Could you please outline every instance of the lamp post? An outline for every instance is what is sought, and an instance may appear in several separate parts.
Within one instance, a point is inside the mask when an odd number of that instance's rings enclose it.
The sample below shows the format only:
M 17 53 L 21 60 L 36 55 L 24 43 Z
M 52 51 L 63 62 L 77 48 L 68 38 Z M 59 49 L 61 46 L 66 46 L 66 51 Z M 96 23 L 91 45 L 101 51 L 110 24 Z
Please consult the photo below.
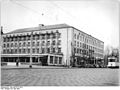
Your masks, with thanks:
M 32 48 L 33 36 L 33 32 L 31 32 L 31 39 L 30 52 L 30 61 L 29 68 L 32 68 Z

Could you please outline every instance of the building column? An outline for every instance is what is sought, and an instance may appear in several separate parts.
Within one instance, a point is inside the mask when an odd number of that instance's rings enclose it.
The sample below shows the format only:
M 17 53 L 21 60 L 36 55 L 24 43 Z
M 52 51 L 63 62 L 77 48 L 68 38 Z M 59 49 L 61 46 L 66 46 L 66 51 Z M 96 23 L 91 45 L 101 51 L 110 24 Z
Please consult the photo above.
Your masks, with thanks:
M 30 60 L 29 67 L 32 68 L 32 57 L 30 57 Z
M 58 60 L 57 64 L 59 65 L 59 58 L 58 56 Z
M 47 62 L 49 66 L 50 60 L 50 55 L 48 55 L 48 57 Z
M 55 64 L 55 56 L 53 56 L 53 64 Z

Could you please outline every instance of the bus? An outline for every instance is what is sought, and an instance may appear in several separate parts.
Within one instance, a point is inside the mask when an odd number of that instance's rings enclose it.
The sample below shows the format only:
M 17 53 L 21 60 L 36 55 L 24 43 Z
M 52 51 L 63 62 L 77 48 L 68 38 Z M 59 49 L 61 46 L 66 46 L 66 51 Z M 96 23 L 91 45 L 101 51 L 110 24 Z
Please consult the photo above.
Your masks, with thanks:
M 108 63 L 107 67 L 110 68 L 119 68 L 119 61 L 117 61 L 117 58 L 113 57 L 109 57 L 108 59 Z

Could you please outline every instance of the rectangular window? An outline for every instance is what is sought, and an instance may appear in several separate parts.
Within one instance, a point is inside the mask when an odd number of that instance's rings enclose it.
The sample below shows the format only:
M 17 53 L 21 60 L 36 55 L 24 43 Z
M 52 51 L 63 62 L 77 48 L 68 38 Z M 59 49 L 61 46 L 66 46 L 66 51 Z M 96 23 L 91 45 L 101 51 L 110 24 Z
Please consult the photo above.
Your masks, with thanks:
M 61 40 L 58 40 L 58 41 L 57 45 L 61 45 Z
M 32 49 L 33 53 L 35 53 L 35 49 Z
M 28 53 L 30 53 L 30 49 L 28 49 Z
M 50 34 L 48 34 L 47 37 L 47 39 L 50 39 Z
M 45 44 L 45 41 L 42 41 L 42 46 L 46 45 Z
M 76 34 L 74 34 L 74 38 L 76 39 Z
M 50 48 L 47 48 L 47 53 L 50 53 Z
M 79 47 L 79 42 L 77 42 L 77 47 Z
M 45 53 L 45 48 L 42 48 L 42 53 Z
M 79 35 L 77 35 L 77 39 L 79 40 Z
M 33 36 L 33 40 L 35 40 L 35 36 Z
M 50 44 L 50 41 L 47 41 L 47 46 L 51 45 Z
M 58 57 L 55 57 L 55 63 L 56 65 L 58 61 Z
M 30 42 L 28 42 L 28 46 L 30 46 Z
M 62 64 L 62 57 L 59 57 L 59 64 Z
M 53 37 L 54 40 L 56 38 L 56 34 L 54 32 Z
M 53 56 L 50 56 L 50 63 L 53 64 Z
M 58 48 L 58 53 L 61 53 L 61 48 Z
M 55 48 L 53 48 L 53 53 L 55 53 Z
M 52 45 L 55 45 L 56 44 L 55 40 L 53 40 Z
M 6 47 L 6 44 L 4 44 L 4 47 Z
M 39 53 L 39 47 L 37 50 L 37 53 Z
M 28 36 L 28 40 L 30 40 L 30 36 Z
M 37 42 L 37 46 L 39 46 L 39 42 Z
M 61 33 L 58 33 L 58 38 L 62 37 L 61 36 Z
M 45 35 L 42 35 L 42 39 L 45 39 Z
M 4 55 L 6 52 L 6 50 L 3 50 Z
M 76 41 L 74 41 L 74 45 L 76 46 Z
M 35 46 L 35 42 L 34 41 L 32 46 Z
M 19 53 L 21 53 L 21 49 L 19 49 Z
M 76 48 L 74 48 L 74 53 L 76 53 Z
M 38 34 L 37 36 L 37 40 L 41 39 L 40 38 Z

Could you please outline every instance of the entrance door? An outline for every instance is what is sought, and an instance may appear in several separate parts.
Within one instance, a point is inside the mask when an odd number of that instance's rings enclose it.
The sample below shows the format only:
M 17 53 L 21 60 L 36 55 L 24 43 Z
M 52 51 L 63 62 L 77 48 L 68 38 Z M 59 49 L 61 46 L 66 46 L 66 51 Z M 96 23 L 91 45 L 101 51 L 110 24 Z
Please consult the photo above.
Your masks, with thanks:
M 42 66 L 47 66 L 49 64 L 47 62 L 48 56 L 42 56 L 44 57 L 40 57 L 40 60 L 42 64 Z

